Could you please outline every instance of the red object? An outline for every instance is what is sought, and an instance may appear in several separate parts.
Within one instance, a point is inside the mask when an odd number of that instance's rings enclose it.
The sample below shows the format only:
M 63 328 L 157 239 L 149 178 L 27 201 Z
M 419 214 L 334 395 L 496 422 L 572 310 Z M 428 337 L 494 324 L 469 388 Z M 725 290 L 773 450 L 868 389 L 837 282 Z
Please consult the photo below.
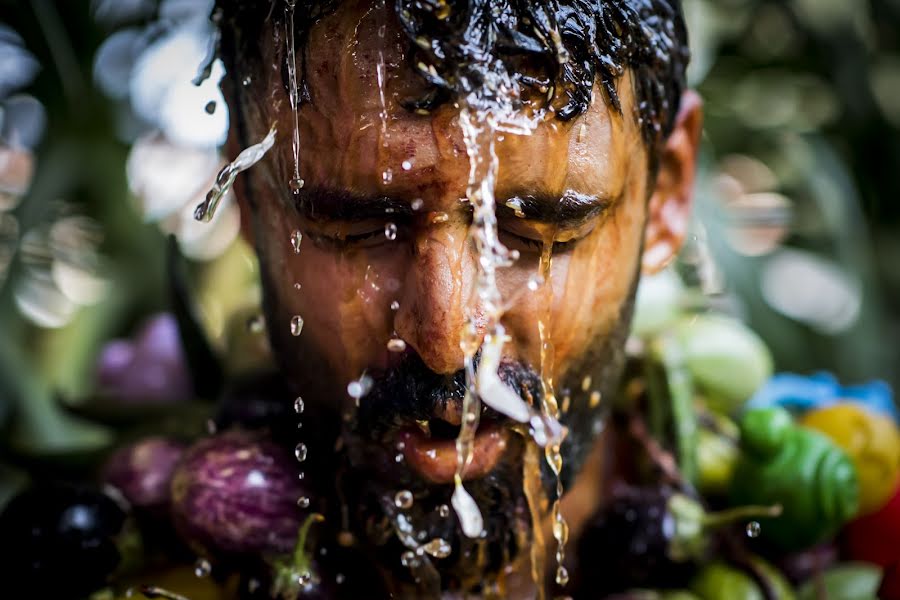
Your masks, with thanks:
M 849 558 L 877 564 L 885 568 L 895 566 L 900 560 L 900 488 L 897 489 L 888 503 L 878 511 L 854 520 L 845 527 L 843 537 L 844 549 Z M 890 597 L 900 600 L 900 593 Z M 900 590 L 900 587 L 895 587 L 894 590 Z
M 885 571 L 884 575 L 877 594 L 879 600 L 900 600 L 900 562 L 898 562 Z

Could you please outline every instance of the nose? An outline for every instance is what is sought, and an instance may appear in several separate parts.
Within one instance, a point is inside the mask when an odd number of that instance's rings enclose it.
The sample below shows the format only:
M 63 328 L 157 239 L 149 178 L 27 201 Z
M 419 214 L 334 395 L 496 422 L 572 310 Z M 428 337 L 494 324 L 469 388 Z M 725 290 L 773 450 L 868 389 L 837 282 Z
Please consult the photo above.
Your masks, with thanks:
M 460 346 L 461 335 L 470 310 L 475 310 L 476 323 L 481 322 L 480 310 L 472 293 L 476 266 L 467 239 L 467 229 L 464 223 L 445 223 L 438 226 L 433 226 L 418 235 L 414 242 L 414 259 L 404 281 L 401 305 L 396 316 L 395 325 L 398 335 L 414 348 L 428 368 L 439 374 L 453 374 L 463 367 L 463 352 Z

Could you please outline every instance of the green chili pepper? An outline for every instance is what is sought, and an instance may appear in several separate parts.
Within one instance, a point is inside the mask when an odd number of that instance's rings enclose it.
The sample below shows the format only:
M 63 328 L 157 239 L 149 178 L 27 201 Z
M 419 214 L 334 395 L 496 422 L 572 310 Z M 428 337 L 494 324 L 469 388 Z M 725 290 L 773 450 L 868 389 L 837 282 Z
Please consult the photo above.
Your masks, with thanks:
M 741 420 L 741 457 L 737 464 L 731 490 L 732 501 L 737 504 L 781 504 L 784 510 L 780 517 L 760 520 L 763 537 L 785 550 L 797 550 L 828 539 L 846 522 L 857 514 L 859 499 L 859 489 L 855 468 L 846 453 L 825 436 L 806 428 L 795 425 L 789 413 L 780 407 L 749 410 Z

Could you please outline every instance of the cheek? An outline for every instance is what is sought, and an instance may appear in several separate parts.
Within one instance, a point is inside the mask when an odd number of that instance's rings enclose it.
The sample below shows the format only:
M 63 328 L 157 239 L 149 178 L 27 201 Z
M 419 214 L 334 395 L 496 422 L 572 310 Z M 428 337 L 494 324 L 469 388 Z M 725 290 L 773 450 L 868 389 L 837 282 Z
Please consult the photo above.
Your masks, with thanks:
M 549 284 L 533 292 L 527 290 L 528 277 L 537 272 L 537 264 L 516 267 L 515 272 L 506 276 L 506 299 L 519 290 L 525 290 L 504 319 L 514 338 L 518 356 L 536 367 L 540 365 L 541 344 L 538 322 L 543 322 L 553 347 L 554 375 L 558 382 L 574 361 L 584 354 L 593 341 L 609 334 L 620 321 L 622 308 L 632 289 L 639 259 L 644 209 L 640 194 L 635 194 L 616 209 L 598 229 L 576 246 L 571 253 L 554 256 Z
M 273 309 L 276 314 L 269 316 L 269 327 L 285 329 L 278 337 L 295 343 L 297 361 L 302 361 L 303 352 L 314 352 L 327 363 L 342 383 L 357 378 L 366 367 L 385 367 L 390 357 L 386 344 L 392 336 L 394 312 L 390 304 L 399 297 L 401 263 L 398 252 L 392 252 L 390 247 L 343 253 L 319 247 L 307 236 L 301 241 L 299 254 L 295 252 L 290 240 L 295 227 L 293 218 L 283 211 L 263 224 L 269 233 L 260 251 L 265 258 L 265 269 L 277 302 Z M 302 331 L 298 337 L 291 336 L 291 320 L 297 314 L 304 320 Z

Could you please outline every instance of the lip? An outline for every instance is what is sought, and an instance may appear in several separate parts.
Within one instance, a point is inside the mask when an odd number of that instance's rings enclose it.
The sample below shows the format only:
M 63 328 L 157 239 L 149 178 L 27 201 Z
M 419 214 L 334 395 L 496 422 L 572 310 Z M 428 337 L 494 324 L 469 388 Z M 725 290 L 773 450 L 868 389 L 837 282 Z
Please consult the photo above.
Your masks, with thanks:
M 402 453 L 408 466 L 422 477 L 433 483 L 442 484 L 453 482 L 457 466 L 457 453 L 454 439 L 434 439 L 419 429 L 411 426 L 400 431 L 397 439 L 403 443 Z M 472 459 L 463 473 L 463 480 L 477 479 L 484 476 L 494 468 L 507 448 L 509 431 L 494 423 L 483 423 L 477 428 L 473 445 Z

